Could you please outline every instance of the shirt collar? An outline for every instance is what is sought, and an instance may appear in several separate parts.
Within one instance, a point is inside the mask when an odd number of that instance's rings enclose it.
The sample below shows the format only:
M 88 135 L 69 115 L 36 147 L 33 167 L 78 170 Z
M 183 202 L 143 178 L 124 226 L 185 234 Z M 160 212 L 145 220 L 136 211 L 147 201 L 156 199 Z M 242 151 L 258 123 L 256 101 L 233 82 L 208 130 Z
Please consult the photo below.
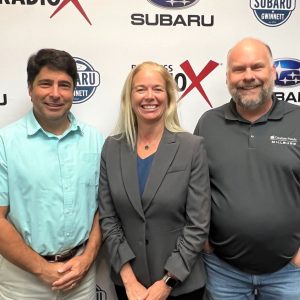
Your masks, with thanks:
M 38 132 L 40 131 L 44 133 L 49 136 L 50 133 L 46 132 L 41 126 L 38 122 L 34 115 L 33 110 L 32 110 L 27 114 L 26 118 L 27 134 L 30 136 L 34 135 Z M 68 133 L 72 131 L 74 132 L 78 131 L 82 136 L 83 134 L 83 132 L 81 127 L 74 115 L 70 112 L 68 113 L 68 117 L 70 121 L 70 127 L 61 135 L 64 136 L 68 134 Z
M 285 113 L 285 109 L 283 103 L 277 99 L 275 95 L 273 95 L 272 98 L 273 103 L 271 109 L 264 115 L 256 121 L 253 123 L 264 122 L 265 122 L 269 120 L 277 120 L 282 119 Z M 225 115 L 225 119 L 233 121 L 238 121 L 242 122 L 251 123 L 250 122 L 242 118 L 237 111 L 235 102 L 231 99 L 228 105 L 225 106 L 225 110 L 224 115 Z

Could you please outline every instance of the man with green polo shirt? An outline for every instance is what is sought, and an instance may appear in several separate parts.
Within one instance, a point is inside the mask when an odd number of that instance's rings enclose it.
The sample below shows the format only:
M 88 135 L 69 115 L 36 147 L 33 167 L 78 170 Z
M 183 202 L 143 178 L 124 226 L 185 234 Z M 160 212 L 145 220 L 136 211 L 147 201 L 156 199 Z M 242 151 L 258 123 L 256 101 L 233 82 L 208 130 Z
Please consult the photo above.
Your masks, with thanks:
M 29 58 L 27 66 L 28 88 L 33 107 L 24 117 L 0 130 L 0 296 L 0 300 L 16 299 L 47 300 L 51 299 L 78 300 L 96 299 L 95 266 L 94 262 L 101 242 L 101 235 L 96 197 L 98 187 L 100 154 L 104 139 L 97 130 L 78 121 L 70 111 L 77 79 L 76 62 L 68 52 L 52 49 L 42 49 Z
M 293 300 L 300 299 L 300 127 L 300 107 L 292 104 L 277 100 L 273 93 L 276 71 L 269 46 L 255 38 L 246 38 L 237 43 L 228 53 L 227 70 L 227 85 L 232 98 L 229 103 L 206 112 L 200 119 L 195 130 L 195 134 L 203 136 L 208 158 L 212 198 L 211 228 L 206 250 L 203 254 L 208 276 L 207 290 L 214 300 L 239 300 L 254 299 L 254 293 L 261 300 Z

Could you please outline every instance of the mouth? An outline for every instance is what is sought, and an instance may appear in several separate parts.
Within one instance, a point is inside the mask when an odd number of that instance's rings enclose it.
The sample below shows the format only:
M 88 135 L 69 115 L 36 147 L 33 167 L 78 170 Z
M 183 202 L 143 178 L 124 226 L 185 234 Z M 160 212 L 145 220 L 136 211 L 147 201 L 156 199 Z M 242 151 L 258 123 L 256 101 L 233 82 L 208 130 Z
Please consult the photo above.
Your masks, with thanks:
M 63 108 L 63 104 L 61 103 L 45 103 L 46 107 L 51 110 L 57 110 L 61 108 L 62 106 Z
M 154 110 L 159 106 L 157 105 L 152 105 L 154 104 L 149 105 L 151 104 L 147 104 L 145 105 L 141 105 L 141 107 L 145 110 Z

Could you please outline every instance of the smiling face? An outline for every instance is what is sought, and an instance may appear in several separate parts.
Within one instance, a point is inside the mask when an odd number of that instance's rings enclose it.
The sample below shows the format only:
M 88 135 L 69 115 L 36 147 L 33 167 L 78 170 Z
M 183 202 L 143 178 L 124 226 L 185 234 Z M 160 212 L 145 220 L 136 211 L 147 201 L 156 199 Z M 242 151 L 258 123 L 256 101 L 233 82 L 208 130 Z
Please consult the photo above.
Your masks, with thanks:
M 33 82 L 29 87 L 29 95 L 31 96 L 31 100 L 33 104 L 33 111 L 36 118 L 42 127 L 46 130 L 55 133 L 61 133 L 69 126 L 68 113 L 72 105 L 74 87 L 72 78 L 66 73 L 62 71 L 54 70 L 50 69 L 46 66 L 44 66 L 35 78 Z
M 164 120 L 163 116 L 168 106 L 168 97 L 166 89 L 166 83 L 163 77 L 159 72 L 149 68 L 144 67 L 136 73 L 133 79 L 132 83 L 131 100 L 132 108 L 134 112 L 137 119 L 138 125 L 142 123 L 156 123 L 158 122 L 164 124 Z
M 237 105 L 246 109 L 254 110 L 261 107 L 271 100 L 274 85 L 274 81 L 276 77 L 276 70 L 273 64 L 271 55 L 267 47 L 260 41 L 253 39 L 245 39 L 236 45 L 228 54 L 227 77 L 227 83 L 228 89 L 233 99 Z

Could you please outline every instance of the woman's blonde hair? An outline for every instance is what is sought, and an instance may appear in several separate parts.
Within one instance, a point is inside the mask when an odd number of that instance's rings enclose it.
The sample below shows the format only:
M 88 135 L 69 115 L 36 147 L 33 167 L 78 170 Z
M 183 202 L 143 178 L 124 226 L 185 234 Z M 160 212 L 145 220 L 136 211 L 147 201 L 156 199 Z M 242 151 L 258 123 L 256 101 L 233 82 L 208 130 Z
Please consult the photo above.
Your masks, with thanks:
M 133 79 L 136 74 L 140 71 L 144 69 L 149 69 L 158 72 L 162 77 L 165 81 L 166 86 L 166 90 L 168 98 L 168 105 L 167 109 L 164 114 L 165 128 L 172 132 L 180 132 L 184 131 L 181 127 L 179 121 L 177 110 L 177 103 L 178 89 L 177 85 L 175 81 L 171 75 L 164 66 L 154 62 L 148 61 L 140 64 L 135 67 L 128 75 L 125 82 L 122 90 L 121 99 L 120 110 L 117 124 L 113 134 L 121 134 L 120 138 L 125 138 L 129 145 L 134 149 L 136 144 L 137 130 L 137 119 L 134 112 L 132 108 L 131 96 Z

